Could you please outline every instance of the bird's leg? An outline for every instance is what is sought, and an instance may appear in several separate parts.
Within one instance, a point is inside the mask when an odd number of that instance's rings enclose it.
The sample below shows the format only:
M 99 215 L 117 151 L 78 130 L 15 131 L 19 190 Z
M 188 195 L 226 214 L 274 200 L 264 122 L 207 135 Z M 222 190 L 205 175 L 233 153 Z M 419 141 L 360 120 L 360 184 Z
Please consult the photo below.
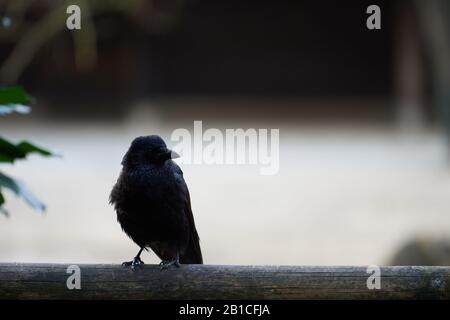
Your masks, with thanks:
M 179 253 L 178 250 L 175 259 L 167 261 L 163 260 L 162 262 L 161 260 L 160 267 L 161 271 L 167 269 L 172 266 L 174 266 L 178 268 L 180 267 L 179 257 Z
M 127 266 L 125 267 L 131 266 L 131 269 L 134 271 L 137 267 L 141 267 L 144 263 L 141 259 L 140 256 L 144 248 L 142 247 L 141 247 L 137 255 L 133 259 L 132 261 L 123 262 L 122 265 L 123 266 Z

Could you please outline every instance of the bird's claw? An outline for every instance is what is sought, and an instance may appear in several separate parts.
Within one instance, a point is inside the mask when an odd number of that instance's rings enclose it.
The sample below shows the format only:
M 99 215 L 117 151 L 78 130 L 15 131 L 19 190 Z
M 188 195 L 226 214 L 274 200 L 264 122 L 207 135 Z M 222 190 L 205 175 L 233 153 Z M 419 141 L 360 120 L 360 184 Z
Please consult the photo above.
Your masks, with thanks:
M 180 263 L 178 258 L 173 260 L 168 261 L 164 261 L 166 260 L 161 261 L 159 265 L 160 265 L 160 270 L 162 271 L 167 269 L 171 267 L 172 266 L 174 266 L 178 268 L 180 267 Z
M 126 267 L 130 267 L 131 265 L 131 268 L 133 271 L 137 269 L 138 268 L 142 267 L 144 264 L 144 262 L 139 258 L 141 257 L 136 257 L 131 261 L 124 262 L 123 261 L 122 266 Z

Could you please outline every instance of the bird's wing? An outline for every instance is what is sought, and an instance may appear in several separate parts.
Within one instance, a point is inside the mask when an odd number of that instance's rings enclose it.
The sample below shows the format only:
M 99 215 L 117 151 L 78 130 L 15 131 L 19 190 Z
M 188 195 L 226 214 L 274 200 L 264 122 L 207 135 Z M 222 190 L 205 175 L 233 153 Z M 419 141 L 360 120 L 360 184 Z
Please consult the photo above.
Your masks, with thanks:
M 184 200 L 185 204 L 184 208 L 184 212 L 187 218 L 189 225 L 190 233 L 188 246 L 184 254 L 180 258 L 180 263 L 185 263 L 202 264 L 203 260 L 200 246 L 199 241 L 199 236 L 196 228 L 193 214 L 191 206 L 191 203 L 189 191 L 184 179 L 182 170 L 175 164 L 175 171 L 174 173 L 176 180 L 184 195 Z

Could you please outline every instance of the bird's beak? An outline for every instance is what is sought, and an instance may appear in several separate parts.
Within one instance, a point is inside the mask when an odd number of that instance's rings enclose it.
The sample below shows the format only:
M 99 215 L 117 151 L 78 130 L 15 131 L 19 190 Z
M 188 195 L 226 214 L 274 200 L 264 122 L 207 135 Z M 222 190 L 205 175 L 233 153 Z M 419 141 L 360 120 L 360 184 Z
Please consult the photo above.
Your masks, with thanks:
M 174 151 L 173 150 L 169 150 L 170 154 L 170 158 L 173 159 L 180 158 L 180 155 Z

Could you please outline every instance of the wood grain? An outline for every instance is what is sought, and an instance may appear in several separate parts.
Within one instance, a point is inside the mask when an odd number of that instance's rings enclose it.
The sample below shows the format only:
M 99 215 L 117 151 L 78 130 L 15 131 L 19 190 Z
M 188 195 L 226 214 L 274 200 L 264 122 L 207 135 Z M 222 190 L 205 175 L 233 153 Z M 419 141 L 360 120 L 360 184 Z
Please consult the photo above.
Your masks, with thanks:
M 408 266 L 393 266 L 381 267 L 381 289 L 368 289 L 366 283 L 368 278 L 367 267 L 359 266 L 244 266 L 218 265 L 182 265 L 180 269 L 173 268 L 162 272 L 157 265 L 147 265 L 136 271 L 132 271 L 119 265 L 79 265 L 81 272 L 81 290 L 69 290 L 66 285 L 68 264 L 26 264 L 0 263 L 0 299 L 450 299 L 450 267 Z

